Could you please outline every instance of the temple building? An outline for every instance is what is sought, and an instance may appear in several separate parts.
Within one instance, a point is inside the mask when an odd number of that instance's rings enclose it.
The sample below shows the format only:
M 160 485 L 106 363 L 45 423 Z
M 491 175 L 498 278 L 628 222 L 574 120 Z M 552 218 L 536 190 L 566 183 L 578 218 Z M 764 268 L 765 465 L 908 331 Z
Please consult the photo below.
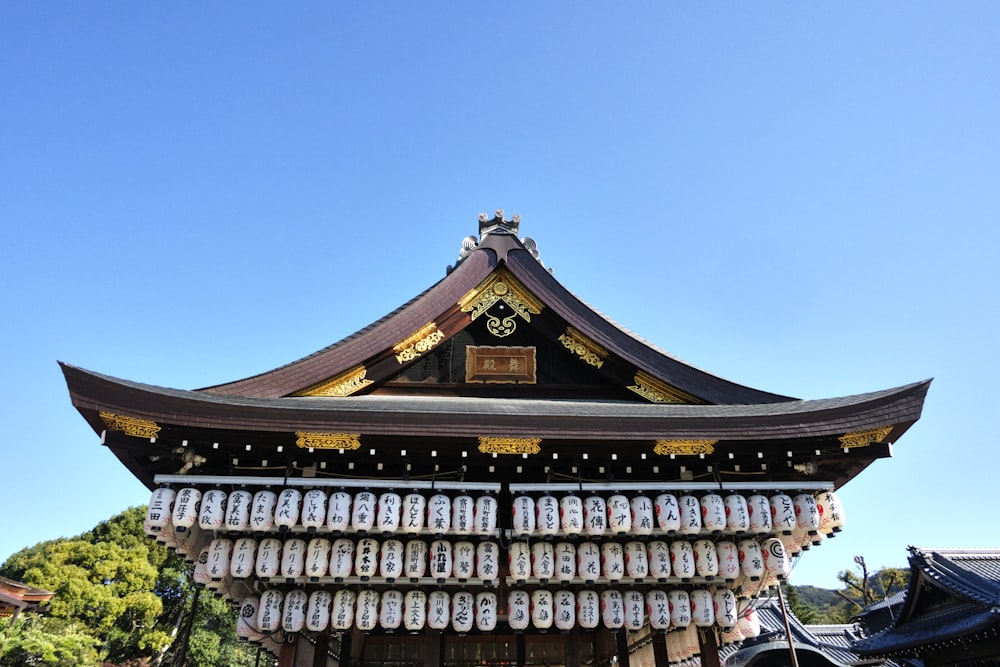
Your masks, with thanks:
M 743 386 L 684 363 L 594 311 L 559 282 L 543 264 L 535 241 L 519 237 L 519 217 L 479 217 L 479 234 L 463 240 L 458 260 L 441 280 L 389 314 L 329 347 L 265 373 L 198 390 L 166 389 L 62 364 L 73 404 L 109 449 L 151 492 L 146 532 L 193 562 L 195 581 L 239 608 L 238 635 L 272 652 L 281 666 L 720 665 L 720 649 L 760 632 L 754 604 L 789 574 L 791 560 L 842 530 L 845 512 L 835 492 L 891 448 L 919 418 L 929 381 L 852 396 L 807 401 Z

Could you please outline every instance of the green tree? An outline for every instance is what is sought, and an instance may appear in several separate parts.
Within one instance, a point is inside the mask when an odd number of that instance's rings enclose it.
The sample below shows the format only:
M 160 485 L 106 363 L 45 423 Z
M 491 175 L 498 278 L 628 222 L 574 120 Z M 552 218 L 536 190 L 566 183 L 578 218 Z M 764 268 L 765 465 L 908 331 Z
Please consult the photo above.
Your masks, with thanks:
M 89 667 L 98 665 L 97 640 L 78 624 L 44 617 L 30 613 L 23 613 L 16 622 L 6 619 L 0 620 L 0 667 L 48 666 L 59 667 Z
M 820 615 L 817 609 L 801 601 L 796 587 L 786 583 L 782 585 L 782 589 L 788 609 L 798 620 L 804 624 L 814 624 L 820 622 Z
M 854 614 L 875 603 L 890 597 L 907 589 L 910 573 L 908 569 L 892 568 L 883 568 L 870 574 L 864 556 L 856 556 L 854 561 L 858 571 L 846 570 L 839 573 L 838 578 L 845 586 L 838 593 L 842 599 L 846 601 L 849 613 Z

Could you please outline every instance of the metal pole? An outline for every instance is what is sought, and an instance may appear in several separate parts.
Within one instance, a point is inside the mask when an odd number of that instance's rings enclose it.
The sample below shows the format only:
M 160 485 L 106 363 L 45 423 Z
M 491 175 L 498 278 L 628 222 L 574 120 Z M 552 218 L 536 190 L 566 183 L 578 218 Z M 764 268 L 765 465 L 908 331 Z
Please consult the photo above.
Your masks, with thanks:
M 778 596 L 783 618 L 788 645 L 791 658 L 792 667 L 799 667 L 795 650 L 786 606 L 781 586 L 779 583 L 778 590 Z

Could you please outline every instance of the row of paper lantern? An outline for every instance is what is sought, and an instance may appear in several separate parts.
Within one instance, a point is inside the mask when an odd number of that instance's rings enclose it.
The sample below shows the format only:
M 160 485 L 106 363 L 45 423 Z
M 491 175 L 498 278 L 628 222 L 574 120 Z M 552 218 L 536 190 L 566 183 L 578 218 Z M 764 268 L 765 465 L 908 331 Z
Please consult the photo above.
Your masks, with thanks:
M 411 590 L 407 592 L 341 589 L 336 592 L 268 589 L 259 596 L 249 596 L 240 602 L 238 636 L 251 640 L 280 631 L 301 632 L 343 631 L 355 628 L 368 632 L 376 629 L 418 631 L 425 629 L 491 632 L 497 627 L 500 613 L 496 593 L 489 591 L 479 593 Z M 728 588 L 684 590 L 621 591 L 610 589 L 600 592 L 588 589 L 579 591 L 538 589 L 533 591 L 513 590 L 507 594 L 506 621 L 511 630 L 594 629 L 600 626 L 610 629 L 640 630 L 648 623 L 654 631 L 689 627 L 718 627 L 724 630 L 736 628 L 740 620 L 737 597 Z
M 294 538 L 284 540 L 216 537 L 202 547 L 195 569 L 195 582 L 202 583 L 230 576 L 236 579 L 284 580 L 360 577 L 363 581 L 377 576 L 390 581 L 400 578 L 468 579 L 495 580 L 500 576 L 501 550 L 497 543 L 441 540 L 383 540 L 315 537 L 309 540 Z M 633 579 L 665 580 L 674 577 L 688 582 L 696 577 L 734 581 L 742 576 L 756 581 L 768 574 L 784 580 L 791 568 L 783 543 L 778 538 L 746 539 L 737 542 L 729 540 L 672 541 L 583 543 L 559 542 L 513 542 L 507 549 L 508 578 L 516 582 L 532 578 L 564 582 Z
M 426 498 L 418 492 L 409 494 L 360 492 L 354 495 L 341 490 L 328 494 L 320 488 L 302 492 L 295 488 L 286 488 L 277 493 L 267 489 L 253 493 L 243 489 L 227 493 L 217 488 L 203 492 L 193 486 L 175 490 L 163 487 L 153 491 L 146 520 L 154 533 L 171 526 L 182 533 L 196 525 L 207 530 L 241 532 L 266 532 L 273 529 L 288 530 L 300 525 L 309 531 L 376 533 L 390 534 L 395 532 L 472 535 L 493 535 L 497 528 L 498 502 L 494 495 L 450 497 L 439 493 Z M 771 496 L 709 493 L 700 497 L 662 493 L 653 498 L 643 495 L 631 498 L 617 493 L 609 497 L 568 495 L 558 499 L 551 495 L 514 497 L 512 509 L 513 535 L 652 535 L 656 530 L 669 534 L 791 534 L 796 528 L 812 535 L 837 533 L 844 524 L 844 512 L 834 491 L 825 491 L 816 496 L 805 492 L 790 496 L 781 492 Z

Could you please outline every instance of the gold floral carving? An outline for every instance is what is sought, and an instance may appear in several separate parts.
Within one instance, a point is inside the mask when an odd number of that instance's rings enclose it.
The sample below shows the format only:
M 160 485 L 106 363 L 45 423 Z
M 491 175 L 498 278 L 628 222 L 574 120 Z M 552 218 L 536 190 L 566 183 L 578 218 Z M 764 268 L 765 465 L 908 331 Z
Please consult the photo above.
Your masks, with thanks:
M 894 427 L 891 425 L 846 434 L 839 437 L 839 439 L 843 448 L 854 448 L 867 446 L 873 443 L 884 441 Z
M 714 453 L 714 446 L 719 440 L 682 440 L 657 440 L 654 447 L 654 453 L 661 455 L 689 455 L 710 454 Z
M 335 433 L 313 432 L 296 432 L 297 439 L 295 444 L 300 448 L 356 450 L 360 448 L 360 434 L 356 433 Z
M 445 338 L 444 334 L 438 330 L 435 322 L 430 322 L 402 341 L 393 346 L 397 362 L 401 364 L 411 361 L 430 350 Z
M 109 412 L 102 411 L 98 414 L 110 430 L 123 432 L 127 435 L 131 436 L 147 438 L 156 438 L 161 428 L 161 427 L 151 420 L 125 416 Z
M 489 437 L 480 437 L 478 450 L 482 453 L 495 454 L 538 454 L 541 450 L 539 444 L 542 442 L 540 438 Z
M 605 359 L 609 354 L 607 350 L 592 341 L 575 328 L 571 327 L 567 327 L 566 331 L 557 339 L 567 349 L 578 356 L 584 362 L 597 368 L 602 368 Z
M 475 320 L 482 315 L 487 315 L 487 330 L 496 337 L 506 337 L 516 330 L 516 315 L 529 323 L 532 314 L 538 315 L 545 306 L 511 275 L 505 271 L 497 271 L 460 299 L 458 304 L 462 312 L 469 312 L 471 320 Z M 515 312 L 504 318 L 485 312 L 498 302 L 503 302 Z
M 657 403 L 696 404 L 703 403 L 699 399 L 687 393 L 675 388 L 656 378 L 642 371 L 638 371 L 634 377 L 635 384 L 627 388 L 652 402 Z
M 353 368 L 329 380 L 302 392 L 296 395 L 303 396 L 321 396 L 342 397 L 351 395 L 372 384 L 372 380 L 366 379 L 367 369 L 362 365 Z

